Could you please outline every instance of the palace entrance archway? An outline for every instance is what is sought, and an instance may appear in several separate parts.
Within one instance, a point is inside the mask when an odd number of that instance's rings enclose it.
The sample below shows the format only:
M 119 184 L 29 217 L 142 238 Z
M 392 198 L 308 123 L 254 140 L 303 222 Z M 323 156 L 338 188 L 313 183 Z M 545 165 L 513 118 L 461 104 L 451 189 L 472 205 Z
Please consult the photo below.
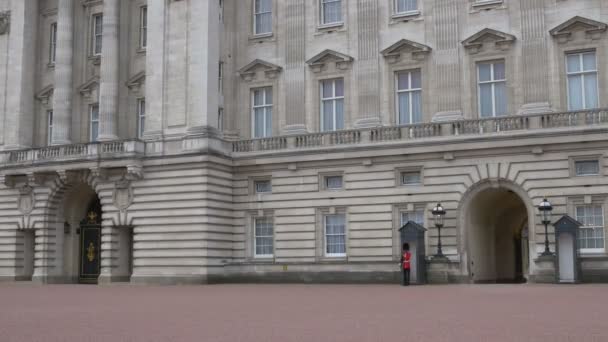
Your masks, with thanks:
M 516 282 L 525 282 L 529 273 L 529 243 L 528 238 L 529 210 L 524 201 L 518 194 L 508 187 L 500 186 L 485 186 L 470 194 L 463 207 L 464 213 L 464 228 L 466 232 L 466 241 L 469 275 L 472 281 L 477 283 Z

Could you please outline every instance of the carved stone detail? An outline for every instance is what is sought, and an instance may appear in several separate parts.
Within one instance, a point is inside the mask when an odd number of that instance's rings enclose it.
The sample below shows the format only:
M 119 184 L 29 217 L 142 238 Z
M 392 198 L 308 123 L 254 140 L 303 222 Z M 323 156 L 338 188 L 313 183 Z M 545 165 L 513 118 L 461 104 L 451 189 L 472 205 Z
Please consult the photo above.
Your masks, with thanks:
M 129 208 L 133 201 L 133 197 L 134 197 L 130 179 L 123 179 L 116 182 L 115 185 L 115 189 L 113 195 L 113 205 L 117 208 L 122 212 Z
M 18 209 L 23 215 L 29 215 L 33 211 L 35 204 L 35 198 L 33 188 L 28 184 L 27 184 L 19 188 L 19 193 L 17 201 Z
M 245 66 L 238 71 L 239 75 L 247 82 L 249 82 L 255 79 L 258 71 L 263 70 L 264 74 L 267 79 L 275 79 L 282 70 L 282 67 L 269 62 L 264 61 L 259 59 L 255 59 L 255 60 Z
M 327 49 L 313 57 L 306 62 L 309 65 L 313 72 L 318 73 L 325 69 L 327 64 L 332 62 L 335 63 L 335 67 L 340 70 L 347 70 L 351 65 L 354 59 L 350 56 L 328 49 Z

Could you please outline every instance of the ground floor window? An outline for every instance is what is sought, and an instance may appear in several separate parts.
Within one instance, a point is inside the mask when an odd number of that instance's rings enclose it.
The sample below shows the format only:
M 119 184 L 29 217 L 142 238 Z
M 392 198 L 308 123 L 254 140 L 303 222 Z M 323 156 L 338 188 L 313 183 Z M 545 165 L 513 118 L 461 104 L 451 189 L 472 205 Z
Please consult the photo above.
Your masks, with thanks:
M 265 217 L 259 217 L 255 219 L 254 235 L 255 253 L 255 257 L 273 257 L 274 247 L 274 239 L 273 224 L 271 218 Z
M 331 257 L 341 257 L 346 256 L 346 243 L 345 220 L 345 214 L 336 214 L 334 215 L 327 215 L 324 217 L 325 235 L 325 255 Z
M 582 206 L 576 206 L 576 220 L 582 223 L 579 232 L 579 247 L 581 251 L 587 253 L 604 252 L 604 223 L 603 206 L 599 205 L 586 205 Z

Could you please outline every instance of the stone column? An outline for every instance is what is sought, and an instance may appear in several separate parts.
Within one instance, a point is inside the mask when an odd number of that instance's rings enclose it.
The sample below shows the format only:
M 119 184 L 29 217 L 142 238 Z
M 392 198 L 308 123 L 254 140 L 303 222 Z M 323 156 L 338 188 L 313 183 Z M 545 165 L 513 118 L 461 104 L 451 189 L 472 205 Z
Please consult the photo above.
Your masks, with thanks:
M 286 124 L 283 128 L 283 133 L 290 134 L 301 134 L 307 132 L 306 125 L 306 98 L 302 95 L 306 93 L 306 87 L 305 83 L 306 73 L 306 25 L 305 15 L 306 9 L 306 0 L 288 0 L 286 6 L 284 24 L 285 22 L 285 55 L 286 63 L 284 75 L 285 83 L 285 97 L 286 107 L 285 120 Z
M 148 40 L 146 59 L 146 115 L 145 130 L 142 138 L 147 140 L 159 138 L 162 134 L 162 128 L 164 105 L 164 84 L 165 62 L 165 0 L 148 0 L 148 37 L 154 37 Z
M 10 28 L 4 33 L 9 35 L 8 40 L 8 64 L 6 90 L 5 145 L 6 149 L 17 149 L 31 147 L 34 122 L 34 103 L 33 99 L 34 93 L 36 44 L 31 43 L 36 41 L 37 21 L 31 18 L 38 18 L 38 0 L 23 0 L 21 1 L 11 1 L 11 9 L 9 18 Z
M 205 134 L 209 129 L 217 127 L 217 119 L 219 91 L 217 86 L 219 67 L 219 40 L 220 34 L 219 11 L 219 2 L 214 0 L 197 0 L 190 2 L 189 14 L 190 12 L 188 51 L 189 56 L 187 69 L 189 76 L 187 86 L 187 118 L 188 134 L 193 135 Z
M 53 98 L 53 129 L 51 141 L 53 145 L 71 144 L 71 136 L 70 132 L 71 125 L 73 82 L 73 16 L 74 0 L 59 0 L 58 5 L 57 32 L 56 58 L 55 61 L 55 74 Z
M 99 141 L 109 141 L 118 139 L 117 128 L 117 119 L 119 87 L 119 31 L 120 9 L 120 0 L 104 0 L 103 25 L 103 41 L 100 74 L 100 112 Z

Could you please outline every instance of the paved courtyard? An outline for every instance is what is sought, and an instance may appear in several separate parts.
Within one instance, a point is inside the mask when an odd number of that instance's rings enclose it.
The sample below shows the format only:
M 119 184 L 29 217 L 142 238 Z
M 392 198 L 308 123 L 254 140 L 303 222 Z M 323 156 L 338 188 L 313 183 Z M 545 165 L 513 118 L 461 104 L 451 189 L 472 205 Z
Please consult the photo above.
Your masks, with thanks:
M 0 284 L 0 342 L 25 341 L 143 341 L 225 341 L 229 342 L 248 341 L 434 341 L 608 341 L 608 285 L 555 286 L 547 285 L 462 285 L 413 287 L 405 288 L 389 285 L 224 285 L 177 287 L 120 286 L 39 286 L 23 284 Z

